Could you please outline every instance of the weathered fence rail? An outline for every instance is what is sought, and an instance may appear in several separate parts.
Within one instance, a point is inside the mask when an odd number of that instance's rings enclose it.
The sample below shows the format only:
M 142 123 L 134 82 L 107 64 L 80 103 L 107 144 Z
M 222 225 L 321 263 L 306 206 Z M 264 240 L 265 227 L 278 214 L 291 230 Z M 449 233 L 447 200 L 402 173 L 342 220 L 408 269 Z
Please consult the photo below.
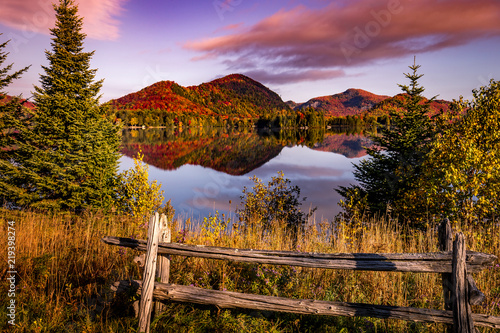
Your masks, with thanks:
M 452 273 L 452 252 L 386 254 L 356 253 L 335 253 L 331 254 L 325 253 L 308 253 L 284 251 L 274 251 L 243 249 L 237 249 L 218 247 L 169 243 L 159 243 L 158 248 L 158 254 L 165 254 L 234 261 L 239 262 L 282 265 L 318 268 L 356 270 L 377 271 L 412 272 L 443 273 Z M 490 264 L 496 260 L 496 256 L 477 252 L 467 251 L 466 258 L 467 271 L 473 273 L 482 270 L 484 266 Z M 116 245 L 146 251 L 147 241 L 127 238 L 112 237 L 108 236 L 101 239 L 107 244 Z
M 481 303 L 486 296 L 478 289 L 470 273 L 481 271 L 497 259 L 495 255 L 466 251 L 463 233 L 458 233 L 453 241 L 450 223 L 443 223 L 440 229 L 440 245 L 443 252 L 407 254 L 377 254 L 357 253 L 341 254 L 311 253 L 224 248 L 170 243 L 170 238 L 164 236 L 169 233 L 165 217 L 160 218 L 157 214 L 150 219 L 148 234 L 148 241 L 107 236 L 101 240 L 107 244 L 121 246 L 146 251 L 146 263 L 143 281 L 119 281 L 112 287 L 118 292 L 132 288 L 141 293 L 141 303 L 139 315 L 139 332 L 148 332 L 152 299 L 167 301 L 186 302 L 210 305 L 215 305 L 221 308 L 240 308 L 308 314 L 339 316 L 363 316 L 448 324 L 451 332 L 475 332 L 474 325 L 500 329 L 500 317 L 471 313 L 470 305 Z M 252 263 L 283 265 L 317 268 L 376 271 L 442 273 L 445 310 L 440 310 L 366 304 L 285 298 L 206 289 L 196 287 L 168 284 L 168 255 L 177 255 Z M 154 272 L 156 268 L 156 257 L 165 265 L 156 271 L 162 282 L 154 282 Z M 155 311 L 161 311 L 161 306 L 156 304 Z M 163 242 L 159 242 L 161 233 Z

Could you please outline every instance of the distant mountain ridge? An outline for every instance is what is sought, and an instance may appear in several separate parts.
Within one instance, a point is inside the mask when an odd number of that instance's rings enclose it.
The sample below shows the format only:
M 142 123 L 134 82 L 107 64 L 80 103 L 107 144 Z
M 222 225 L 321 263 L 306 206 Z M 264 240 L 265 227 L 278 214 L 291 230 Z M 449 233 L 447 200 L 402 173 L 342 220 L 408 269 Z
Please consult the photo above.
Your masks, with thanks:
M 373 107 L 369 112 L 372 115 L 378 116 L 382 115 L 387 114 L 392 111 L 401 111 L 401 107 L 398 105 L 404 104 L 409 97 L 409 95 L 401 93 L 392 97 L 383 100 Z M 434 114 L 441 110 L 444 112 L 448 112 L 450 108 L 451 102 L 444 100 L 439 99 L 435 99 L 431 101 L 429 106 L 431 115 Z M 422 101 L 422 103 L 429 101 L 425 97 Z
M 200 85 L 184 87 L 172 81 L 160 81 L 141 90 L 110 101 L 106 103 L 114 112 L 123 116 L 123 112 L 134 111 L 154 112 L 156 117 L 169 114 L 180 115 L 185 114 L 191 117 L 218 118 L 256 119 L 277 114 L 291 114 L 305 109 L 312 108 L 318 111 L 323 111 L 326 117 L 365 116 L 369 114 L 378 115 L 388 114 L 392 110 L 398 109 L 398 104 L 405 99 L 405 94 L 399 94 L 395 96 L 378 95 L 364 90 L 351 88 L 341 93 L 313 98 L 304 103 L 297 103 L 293 101 L 284 102 L 279 95 L 262 84 L 242 74 L 231 74 Z M 431 110 L 436 111 L 442 109 L 446 112 L 449 108 L 450 102 L 442 100 L 436 100 L 431 103 Z
M 310 107 L 324 112 L 328 116 L 338 116 L 357 115 L 364 111 L 369 110 L 384 100 L 390 98 L 390 96 L 381 95 L 377 95 L 364 90 L 351 88 L 341 93 L 337 94 L 313 98 L 306 102 L 295 106 L 294 109 L 298 110 Z
M 4 95 L 0 94 L 0 105 L 6 104 L 10 102 L 13 98 L 19 98 L 17 97 L 16 97 L 8 95 Z M 20 101 L 23 106 L 29 109 L 34 109 L 35 107 L 35 105 L 31 102 L 26 99 L 20 98 Z

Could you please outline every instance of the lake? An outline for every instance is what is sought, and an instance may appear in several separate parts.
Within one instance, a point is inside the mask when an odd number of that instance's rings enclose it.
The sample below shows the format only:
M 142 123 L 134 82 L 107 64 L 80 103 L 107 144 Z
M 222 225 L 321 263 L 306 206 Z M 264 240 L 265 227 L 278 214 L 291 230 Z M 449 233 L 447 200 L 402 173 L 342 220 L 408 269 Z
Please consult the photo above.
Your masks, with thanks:
M 234 216 L 234 211 L 238 204 L 244 187 L 251 188 L 254 183 L 248 178 L 255 175 L 266 183 L 279 171 L 283 171 L 286 178 L 291 179 L 291 185 L 300 186 L 301 196 L 307 198 L 301 209 L 305 211 L 316 206 L 315 220 L 332 219 L 340 210 L 337 204 L 340 198 L 334 188 L 354 183 L 352 163 L 358 163 L 366 154 L 363 147 L 369 144 L 369 140 L 362 134 L 348 133 L 340 131 L 257 131 L 252 129 L 238 130 L 196 128 L 183 130 L 163 129 L 125 130 L 123 134 L 122 155 L 120 162 L 120 171 L 133 167 L 133 158 L 140 149 L 144 155 L 144 160 L 149 166 L 150 181 L 157 180 L 162 186 L 166 200 L 170 199 L 178 217 L 200 220 L 216 211 Z

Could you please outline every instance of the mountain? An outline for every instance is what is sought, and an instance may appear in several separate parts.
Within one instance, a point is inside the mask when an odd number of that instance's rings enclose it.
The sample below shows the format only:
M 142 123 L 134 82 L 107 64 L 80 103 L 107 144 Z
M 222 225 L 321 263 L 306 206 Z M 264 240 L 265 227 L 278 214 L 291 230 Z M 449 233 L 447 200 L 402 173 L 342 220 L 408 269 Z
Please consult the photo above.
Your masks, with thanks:
M 247 118 L 254 118 L 284 110 L 291 111 L 290 107 L 282 101 L 280 96 L 260 83 L 250 78 L 240 74 L 232 74 L 197 86 L 183 87 L 172 81 L 164 81 L 158 82 L 139 91 L 108 102 L 107 104 L 114 112 L 139 110 L 150 111 L 160 111 L 164 114 L 172 113 L 176 114 L 195 113 L 200 115 Z
M 404 94 L 400 94 L 393 97 L 382 95 L 377 95 L 361 89 L 349 89 L 341 93 L 313 98 L 304 103 L 296 103 L 292 101 L 283 102 L 279 95 L 255 80 L 240 74 L 232 74 L 215 80 L 195 86 L 184 87 L 172 81 L 164 81 L 158 82 L 143 89 L 106 103 L 109 114 L 120 120 L 126 125 L 166 126 L 187 124 L 192 126 L 225 122 L 226 123 L 246 125 L 254 124 L 256 119 L 282 119 L 283 115 L 294 118 L 295 114 L 293 110 L 298 111 L 310 108 L 323 112 L 326 117 L 332 116 L 341 117 L 357 115 L 365 116 L 370 115 L 386 115 L 392 110 L 397 110 L 399 102 L 406 98 Z M 447 112 L 450 102 L 441 100 L 431 102 L 431 109 L 435 111 L 442 109 Z M 298 125 L 292 121 L 287 126 Z
M 325 112 L 325 116 L 339 116 L 356 115 L 370 109 L 374 106 L 386 99 L 390 96 L 377 95 L 360 89 L 349 89 L 341 93 L 332 95 L 313 98 L 304 103 L 298 105 L 293 109 L 298 110 L 310 107 Z
M 6 104 L 11 101 L 14 97 L 13 96 L 5 95 L 0 94 L 0 105 Z M 21 99 L 21 102 L 23 106 L 29 109 L 33 110 L 35 107 L 35 105 L 31 102 L 30 102 L 26 99 Z
M 116 110 L 162 110 L 166 112 L 172 112 L 181 111 L 183 112 L 213 115 L 213 111 L 193 101 L 189 90 L 172 81 L 160 81 L 141 90 L 111 101 L 106 103 Z
M 373 106 L 371 110 L 364 112 L 367 114 L 369 113 L 370 115 L 379 116 L 387 114 L 392 111 L 397 111 L 402 109 L 398 105 L 405 102 L 410 96 L 402 93 L 395 96 L 385 99 L 377 104 Z M 449 111 L 451 102 L 444 100 L 440 100 L 436 99 L 430 102 L 430 106 L 431 114 L 435 114 L 441 110 L 445 112 Z M 423 104 L 428 101 L 425 97 L 422 101 Z
M 380 116 L 388 114 L 391 111 L 399 110 L 398 104 L 403 102 L 408 98 L 408 94 L 399 94 L 393 97 L 382 95 L 378 95 L 359 89 L 349 89 L 344 92 L 328 96 L 317 97 L 309 100 L 306 103 L 298 104 L 288 100 L 287 104 L 295 110 L 298 110 L 310 107 L 323 111 L 328 116 L 369 115 Z M 439 100 L 435 99 L 430 104 L 431 113 L 436 113 L 440 110 L 446 112 L 449 110 L 451 102 L 444 100 Z M 427 101 L 424 97 L 423 103 Z
M 261 116 L 273 111 L 290 110 L 290 109 L 277 94 L 260 83 L 246 76 L 239 74 L 232 74 L 216 80 L 196 86 L 187 88 L 201 98 L 200 102 L 216 112 L 221 112 L 229 114 L 234 113 L 252 116 Z
M 300 105 L 300 103 L 297 103 L 291 100 L 285 102 L 291 109 L 295 109 L 296 107 Z

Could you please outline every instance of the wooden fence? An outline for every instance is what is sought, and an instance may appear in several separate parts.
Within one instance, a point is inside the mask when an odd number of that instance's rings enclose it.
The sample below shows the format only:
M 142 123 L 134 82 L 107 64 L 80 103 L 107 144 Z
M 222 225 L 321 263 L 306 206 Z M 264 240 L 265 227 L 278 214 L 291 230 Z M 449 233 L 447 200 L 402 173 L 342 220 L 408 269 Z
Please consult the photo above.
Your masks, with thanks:
M 149 332 L 151 313 L 153 298 L 159 301 L 167 301 L 186 302 L 216 306 L 220 308 L 239 308 L 307 314 L 338 316 L 364 316 L 378 318 L 389 318 L 412 321 L 448 324 L 448 332 L 475 332 L 475 325 L 500 329 L 500 317 L 472 313 L 470 305 L 479 304 L 484 301 L 485 296 L 476 286 L 471 274 L 480 271 L 495 262 L 496 256 L 489 254 L 467 251 L 463 233 L 458 233 L 453 241 L 452 229 L 448 221 L 443 221 L 439 230 L 440 252 L 433 253 L 373 254 L 361 253 L 337 254 L 238 249 L 170 243 L 170 234 L 166 217 L 156 214 L 149 220 L 148 241 L 107 236 L 102 239 L 103 243 L 146 251 L 143 280 L 121 281 L 114 284 L 114 290 L 118 292 L 135 288 L 141 293 L 139 312 L 139 332 Z M 350 270 L 442 273 L 442 280 L 445 310 L 367 304 L 286 298 L 206 289 L 195 287 L 169 284 L 169 255 L 177 255 L 253 263 Z M 155 311 L 161 311 L 161 302 L 155 302 Z

